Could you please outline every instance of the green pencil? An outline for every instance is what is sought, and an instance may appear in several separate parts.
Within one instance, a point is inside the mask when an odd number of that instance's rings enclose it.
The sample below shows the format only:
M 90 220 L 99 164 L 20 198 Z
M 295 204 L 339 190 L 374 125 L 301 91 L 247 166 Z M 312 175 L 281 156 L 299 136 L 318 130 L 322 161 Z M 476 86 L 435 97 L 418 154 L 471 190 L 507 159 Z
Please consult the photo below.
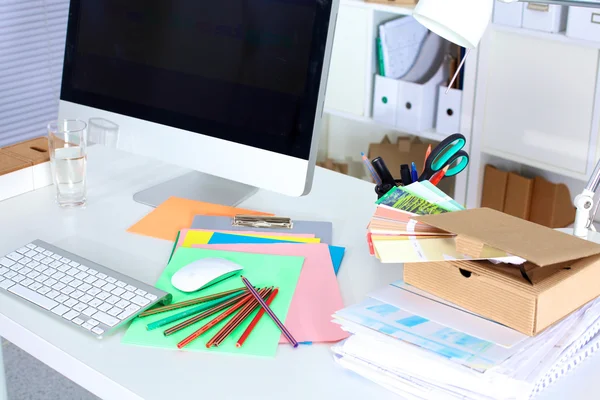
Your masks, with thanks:
M 204 303 L 201 305 L 179 313 L 173 315 L 154 322 L 147 325 L 147 330 L 152 330 L 156 329 L 173 322 L 193 315 L 212 308 L 229 300 L 236 297 L 236 296 L 240 296 L 240 292 L 238 292 L 215 300 Z

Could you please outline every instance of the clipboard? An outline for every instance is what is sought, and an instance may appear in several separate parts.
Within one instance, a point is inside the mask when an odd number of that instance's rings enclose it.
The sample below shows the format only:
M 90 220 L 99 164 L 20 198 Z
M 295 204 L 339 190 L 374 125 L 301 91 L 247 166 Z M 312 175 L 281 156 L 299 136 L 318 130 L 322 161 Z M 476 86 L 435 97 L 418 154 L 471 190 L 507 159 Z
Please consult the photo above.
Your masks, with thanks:
M 296 220 L 292 221 L 288 218 L 280 218 L 281 226 L 276 226 L 274 223 L 269 226 L 265 225 L 268 221 L 264 218 L 256 221 L 254 224 L 246 219 L 240 224 L 234 223 L 236 218 L 217 216 L 211 216 L 199 215 L 194 218 L 191 229 L 202 229 L 216 231 L 221 231 L 225 230 L 232 231 L 259 231 L 263 230 L 266 232 L 282 232 L 304 234 L 314 234 L 324 243 L 332 245 L 332 223 L 324 221 L 308 221 Z

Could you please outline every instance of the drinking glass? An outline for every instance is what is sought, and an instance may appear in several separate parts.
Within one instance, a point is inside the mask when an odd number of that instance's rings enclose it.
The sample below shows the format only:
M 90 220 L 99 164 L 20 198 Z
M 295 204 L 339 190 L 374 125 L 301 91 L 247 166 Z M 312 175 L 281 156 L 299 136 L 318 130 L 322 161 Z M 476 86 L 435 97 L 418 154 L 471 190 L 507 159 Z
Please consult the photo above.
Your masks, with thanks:
M 60 207 L 79 207 L 86 205 L 86 164 L 87 160 L 86 151 L 86 131 L 87 125 L 84 121 L 76 120 L 61 120 L 50 122 L 47 127 L 53 180 L 56 187 L 56 200 Z
M 119 135 L 119 126 L 112 122 L 103 118 L 90 118 L 88 122 L 88 142 L 111 148 L 117 148 Z

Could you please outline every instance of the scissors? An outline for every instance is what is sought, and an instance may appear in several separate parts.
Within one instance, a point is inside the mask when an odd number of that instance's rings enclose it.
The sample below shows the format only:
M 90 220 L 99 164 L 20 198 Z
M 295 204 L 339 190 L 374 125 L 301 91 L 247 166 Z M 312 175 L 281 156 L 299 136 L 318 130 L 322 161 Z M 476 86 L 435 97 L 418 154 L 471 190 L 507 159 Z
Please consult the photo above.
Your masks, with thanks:
M 461 149 L 466 145 L 466 138 L 461 134 L 457 133 L 449 136 L 440 143 L 430 154 L 425 163 L 425 168 L 418 181 L 430 180 L 437 172 L 443 170 L 446 166 L 450 166 L 445 175 L 447 177 L 455 176 L 464 170 L 469 165 L 469 154 Z

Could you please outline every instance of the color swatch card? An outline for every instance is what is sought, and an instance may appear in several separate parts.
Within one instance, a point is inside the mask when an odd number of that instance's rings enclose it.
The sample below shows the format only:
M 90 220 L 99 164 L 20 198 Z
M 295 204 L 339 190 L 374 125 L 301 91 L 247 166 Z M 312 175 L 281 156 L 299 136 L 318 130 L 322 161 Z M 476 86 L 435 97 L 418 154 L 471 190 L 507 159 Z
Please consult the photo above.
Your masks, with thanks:
M 340 291 L 326 244 L 308 244 L 300 246 L 293 244 L 278 243 L 280 244 L 258 244 L 198 245 L 194 247 L 230 251 L 238 251 L 248 253 L 270 254 L 290 256 L 300 256 L 305 258 L 302 270 L 285 324 L 298 342 L 334 342 L 345 338 L 349 336 L 338 325 L 331 322 L 331 316 L 338 310 L 344 307 Z M 287 343 L 286 338 L 282 336 L 279 343 Z
M 244 266 L 242 274 L 256 287 L 279 287 L 279 293 L 271 304 L 271 308 L 278 318 L 285 322 L 298 282 L 304 261 L 303 257 L 271 255 L 188 248 L 178 248 L 156 284 L 156 287 L 173 294 L 173 302 L 180 302 L 233 289 L 244 288 L 244 284 L 238 275 L 220 282 L 206 289 L 192 293 L 184 293 L 174 288 L 171 283 L 172 276 L 183 267 L 194 261 L 206 258 L 223 258 Z M 205 345 L 226 322 L 222 322 L 184 348 L 188 351 L 196 351 L 252 355 L 273 357 L 276 353 L 281 333 L 275 324 L 266 315 L 262 318 L 242 347 L 237 348 L 235 344 L 257 311 L 253 312 L 219 347 L 207 349 Z M 141 346 L 172 349 L 177 350 L 178 343 L 218 315 L 211 316 L 170 336 L 164 337 L 164 330 L 176 324 L 175 322 L 162 328 L 147 331 L 147 325 L 180 312 L 182 309 L 134 319 L 123 338 L 123 343 Z
M 446 213 L 448 211 L 438 205 L 410 193 L 402 187 L 395 187 L 378 200 L 376 204 L 386 206 L 401 211 L 417 215 L 426 215 Z

